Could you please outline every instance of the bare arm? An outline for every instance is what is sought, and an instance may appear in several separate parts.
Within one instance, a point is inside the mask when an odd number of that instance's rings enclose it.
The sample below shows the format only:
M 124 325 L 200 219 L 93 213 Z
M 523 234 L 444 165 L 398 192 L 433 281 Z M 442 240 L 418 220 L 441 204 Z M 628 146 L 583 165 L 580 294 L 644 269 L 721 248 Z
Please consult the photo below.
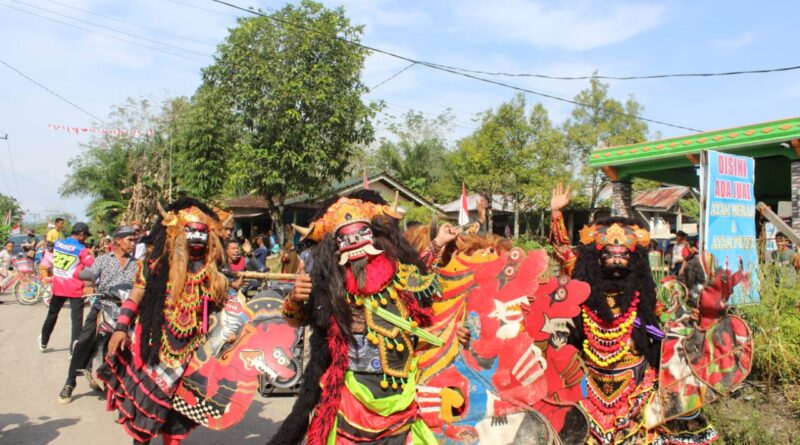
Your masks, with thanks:
M 559 184 L 553 189 L 551 200 L 551 218 L 550 241 L 555 256 L 560 265 L 562 274 L 571 275 L 577 257 L 571 247 L 569 234 L 564 223 L 562 209 L 568 205 L 571 199 L 571 188 Z
M 118 350 L 123 350 L 127 347 L 129 340 L 127 332 L 122 330 L 115 330 L 109 340 L 108 347 L 108 356 L 112 356 L 116 354 Z M 129 299 L 135 303 L 137 307 L 141 302 L 144 296 L 144 289 L 138 287 L 134 287 L 129 295 Z

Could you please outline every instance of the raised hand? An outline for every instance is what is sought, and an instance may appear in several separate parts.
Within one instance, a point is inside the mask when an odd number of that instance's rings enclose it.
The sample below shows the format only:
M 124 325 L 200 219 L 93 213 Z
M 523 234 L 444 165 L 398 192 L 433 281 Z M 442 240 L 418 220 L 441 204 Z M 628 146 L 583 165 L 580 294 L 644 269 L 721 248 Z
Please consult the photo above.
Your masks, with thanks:
M 437 246 L 443 247 L 448 243 L 454 240 L 461 232 L 461 228 L 450 224 L 445 222 L 439 229 L 436 238 L 433 240 Z
M 572 191 L 570 187 L 566 187 L 560 183 L 553 189 L 552 193 L 550 207 L 553 212 L 559 211 L 568 205 L 571 199 L 571 195 Z

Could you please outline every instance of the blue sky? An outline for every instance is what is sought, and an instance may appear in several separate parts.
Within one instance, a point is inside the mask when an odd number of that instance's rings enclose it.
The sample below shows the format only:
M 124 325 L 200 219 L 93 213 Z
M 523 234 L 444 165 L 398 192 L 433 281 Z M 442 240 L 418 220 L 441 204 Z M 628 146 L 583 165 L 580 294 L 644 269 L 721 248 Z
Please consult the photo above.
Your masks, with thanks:
M 354 0 L 325 3 L 329 6 L 343 5 L 353 22 L 366 25 L 363 43 L 417 59 L 478 70 L 537 73 L 566 76 L 599 74 L 616 76 L 760 69 L 799 65 L 796 30 L 800 9 L 791 1 L 734 2 L 712 1 L 497 1 L 475 0 L 409 1 Z M 215 45 L 223 39 L 240 11 L 205 0 L 0 0 L 0 59 L 95 115 L 105 117 L 112 107 L 130 96 L 161 100 L 168 97 L 192 94 L 200 82 L 199 69 L 210 63 Z M 67 161 L 79 154 L 88 137 L 48 129 L 48 124 L 91 126 L 92 119 L 0 64 L 0 135 L 9 134 L 9 145 L 0 139 L 0 192 L 17 196 L 25 209 L 41 218 L 49 211 L 68 211 L 82 218 L 87 199 L 62 199 L 57 192 L 68 170 Z M 634 94 L 648 117 L 706 131 L 799 115 L 800 70 L 781 73 L 729 77 L 610 81 L 610 94 L 621 101 Z M 474 115 L 513 97 L 508 89 L 415 66 L 370 93 L 367 97 L 387 101 L 384 117 L 401 115 L 412 108 L 435 116 L 449 107 L 455 116 L 451 137 L 453 141 L 475 130 Z M 516 78 L 498 80 L 570 99 L 589 82 Z M 364 74 L 365 84 L 374 86 L 408 64 L 378 53 L 368 59 Z M 558 124 L 568 117 L 573 105 L 530 95 L 529 102 L 542 101 Z M 284 5 L 278 1 L 230 0 L 237 5 L 277 9 Z M 685 130 L 650 124 L 651 133 L 660 132 L 664 137 L 685 134 Z M 123 42 L 119 38 L 177 53 L 180 57 Z M 151 40 L 146 41 L 96 26 L 100 25 Z M 42 15 L 83 29 L 44 19 Z

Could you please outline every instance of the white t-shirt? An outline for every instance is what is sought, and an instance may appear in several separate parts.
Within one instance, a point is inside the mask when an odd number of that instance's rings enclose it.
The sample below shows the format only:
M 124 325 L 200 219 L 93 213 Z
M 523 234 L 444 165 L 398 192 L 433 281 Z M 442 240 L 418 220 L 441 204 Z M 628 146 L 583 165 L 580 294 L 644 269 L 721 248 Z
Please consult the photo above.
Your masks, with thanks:
M 1 252 L 0 250 L 0 267 L 2 267 L 3 271 L 7 270 L 11 267 L 11 263 L 12 255 L 8 252 L 6 250 L 2 250 Z
M 141 260 L 145 257 L 146 253 L 146 247 L 145 243 L 137 243 L 135 247 L 134 257 L 136 261 Z
M 672 251 L 672 256 L 671 263 L 673 267 L 678 263 L 684 261 L 683 254 L 683 250 L 686 244 L 682 242 L 681 243 L 677 243 L 673 246 Z

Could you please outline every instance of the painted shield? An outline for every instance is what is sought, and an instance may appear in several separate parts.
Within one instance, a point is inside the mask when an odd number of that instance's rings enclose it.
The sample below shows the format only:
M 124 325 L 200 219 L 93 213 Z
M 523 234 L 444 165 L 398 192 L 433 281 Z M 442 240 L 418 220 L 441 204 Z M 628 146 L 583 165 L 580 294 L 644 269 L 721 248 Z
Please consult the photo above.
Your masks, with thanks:
M 714 321 L 698 313 L 689 302 L 688 292 L 682 284 L 670 276 L 662 282 L 666 297 L 667 309 L 661 316 L 666 337 L 662 342 L 661 364 L 659 370 L 659 388 L 646 416 L 648 428 L 652 428 L 674 418 L 687 415 L 735 390 L 749 375 L 752 362 L 752 335 L 746 323 L 738 317 L 721 313 Z M 698 300 L 717 299 L 717 289 L 710 287 L 705 289 Z
M 443 347 L 424 346 L 419 356 L 419 366 L 422 371 L 418 388 L 418 401 L 423 418 L 442 443 L 551 444 L 567 438 L 582 443 L 586 436 L 586 418 L 574 405 L 583 396 L 579 386 L 585 375 L 577 351 L 565 343 L 571 318 L 579 312 L 579 304 L 588 297 L 588 286 L 565 278 L 553 278 L 539 283 L 548 263 L 545 251 L 524 252 L 518 248 L 501 254 L 490 251 L 479 251 L 469 256 L 459 254 L 439 272 L 443 296 L 434 302 L 434 323 L 430 331 L 446 341 Z M 456 327 L 463 323 L 471 329 L 469 348 L 462 348 L 455 337 Z M 564 424 L 579 425 L 569 433 Z
M 270 292 L 256 297 L 244 304 L 236 297 L 230 298 L 224 310 L 212 316 L 208 339 L 204 345 L 196 350 L 179 385 L 173 398 L 173 408 L 194 421 L 213 430 L 225 429 L 239 422 L 244 416 L 258 388 L 260 373 L 273 379 L 287 381 L 293 379 L 302 371 L 292 359 L 292 349 L 300 339 L 298 331 L 287 324 L 281 317 L 282 298 L 276 293 Z

